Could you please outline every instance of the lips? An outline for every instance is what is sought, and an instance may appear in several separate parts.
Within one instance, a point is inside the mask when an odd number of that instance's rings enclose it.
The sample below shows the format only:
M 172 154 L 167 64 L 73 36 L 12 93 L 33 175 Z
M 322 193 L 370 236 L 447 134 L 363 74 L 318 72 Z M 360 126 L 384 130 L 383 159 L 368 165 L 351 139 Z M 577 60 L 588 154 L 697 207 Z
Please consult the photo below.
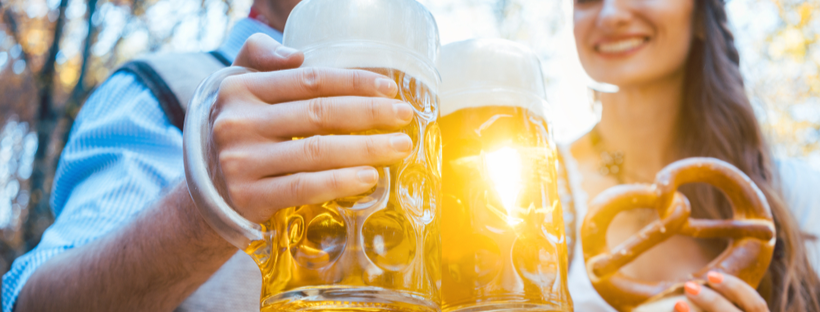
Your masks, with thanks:
M 622 54 L 630 52 L 636 50 L 644 45 L 649 41 L 649 37 L 633 37 L 629 38 L 601 43 L 600 43 L 595 46 L 595 50 L 601 53 L 608 54 Z

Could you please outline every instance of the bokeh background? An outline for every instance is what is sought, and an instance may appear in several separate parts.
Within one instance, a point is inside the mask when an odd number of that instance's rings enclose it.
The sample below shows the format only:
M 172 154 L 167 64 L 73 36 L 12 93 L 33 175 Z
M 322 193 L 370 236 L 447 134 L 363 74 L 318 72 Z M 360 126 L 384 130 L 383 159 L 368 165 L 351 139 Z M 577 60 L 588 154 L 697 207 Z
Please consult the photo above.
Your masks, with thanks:
M 47 203 L 57 161 L 74 119 L 87 96 L 122 63 L 141 54 L 165 51 L 210 51 L 218 46 L 234 22 L 248 15 L 252 0 L 0 0 L 0 272 L 7 271 L 13 259 L 36 246 L 44 229 L 54 220 Z M 741 55 L 747 90 L 778 157 L 799 157 L 820 170 L 820 0 L 728 0 L 727 5 Z M 541 57 L 556 140 L 570 142 L 591 128 L 597 120 L 597 109 L 591 100 L 589 88 L 597 85 L 585 75 L 575 54 L 572 33 L 572 0 L 420 0 L 432 11 L 438 22 L 443 44 L 475 37 L 500 37 L 520 42 L 532 48 Z

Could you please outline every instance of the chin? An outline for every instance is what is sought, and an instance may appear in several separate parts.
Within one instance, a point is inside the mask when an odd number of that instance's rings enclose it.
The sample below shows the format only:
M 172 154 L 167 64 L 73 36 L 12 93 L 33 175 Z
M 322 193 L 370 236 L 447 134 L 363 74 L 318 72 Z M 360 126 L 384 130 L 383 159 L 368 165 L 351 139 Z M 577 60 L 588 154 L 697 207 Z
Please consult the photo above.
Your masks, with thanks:
M 584 67 L 590 78 L 598 82 L 614 85 L 622 88 L 626 87 L 647 85 L 682 74 L 685 67 L 685 57 L 680 61 L 656 61 L 661 57 L 650 54 L 650 56 L 632 59 L 626 62 L 616 62 L 605 60 L 596 60 Z
M 589 77 L 598 82 L 614 85 L 622 88 L 632 86 L 639 86 L 648 84 L 663 79 L 672 75 L 675 71 L 666 71 L 663 67 L 653 68 L 648 68 L 644 63 L 639 66 L 624 67 L 620 66 L 599 66 L 593 71 L 588 71 Z
M 640 84 L 641 79 L 631 76 L 632 73 L 608 73 L 605 75 L 589 75 L 593 80 L 597 82 L 617 86 L 621 88 L 632 85 Z
M 651 83 L 675 73 L 677 68 L 683 68 L 685 61 L 674 61 L 666 55 L 659 55 L 653 50 L 648 49 L 627 57 L 619 58 L 606 58 L 591 52 L 582 58 L 582 64 L 590 78 L 598 82 L 609 84 L 621 87 L 636 86 Z
M 620 64 L 614 64 L 614 62 L 605 60 L 596 60 L 591 62 L 585 63 L 582 62 L 584 68 L 590 78 L 597 82 L 620 86 L 629 85 L 638 82 L 648 70 L 647 68 L 642 68 L 642 64 L 625 64 L 624 62 L 620 62 Z

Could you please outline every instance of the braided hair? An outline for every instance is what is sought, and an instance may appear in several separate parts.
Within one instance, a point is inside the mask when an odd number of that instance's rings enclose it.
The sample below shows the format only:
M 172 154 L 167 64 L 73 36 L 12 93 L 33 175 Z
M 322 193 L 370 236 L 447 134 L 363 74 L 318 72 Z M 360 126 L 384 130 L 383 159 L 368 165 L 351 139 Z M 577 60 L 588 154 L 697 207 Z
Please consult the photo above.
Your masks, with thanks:
M 787 312 L 808 311 L 820 312 L 820 278 L 809 262 L 804 242 L 808 238 L 800 232 L 799 227 L 782 198 L 782 192 L 779 187 L 779 176 L 745 90 L 739 67 L 740 59 L 728 21 L 723 0 L 696 0 L 696 34 L 687 63 L 684 102 L 678 115 L 676 137 L 680 147 L 680 157 L 707 156 L 719 158 L 731 163 L 747 174 L 765 194 L 771 207 L 777 232 L 777 240 L 774 257 L 758 291 L 768 303 L 770 310 Z M 715 189 L 707 186 L 695 185 L 681 189 L 693 203 L 693 216 L 704 218 L 731 218 L 731 211 L 728 201 Z

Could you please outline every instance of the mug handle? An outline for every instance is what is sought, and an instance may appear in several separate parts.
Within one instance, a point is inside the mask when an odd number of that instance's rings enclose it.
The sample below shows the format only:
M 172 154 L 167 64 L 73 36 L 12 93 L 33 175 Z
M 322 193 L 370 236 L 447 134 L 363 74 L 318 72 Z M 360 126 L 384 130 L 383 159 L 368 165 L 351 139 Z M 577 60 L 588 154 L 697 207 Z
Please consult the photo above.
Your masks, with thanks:
M 208 165 L 210 156 L 208 148 L 211 131 L 210 113 L 212 107 L 216 100 L 222 81 L 227 77 L 254 72 L 250 69 L 237 66 L 232 66 L 220 70 L 205 79 L 197 88 L 189 104 L 184 124 L 183 138 L 184 168 L 189 192 L 201 214 L 209 225 L 222 237 L 230 243 L 242 250 L 247 250 L 254 241 L 263 241 L 266 235 L 265 231 L 261 225 L 247 220 L 230 207 L 214 186 Z

